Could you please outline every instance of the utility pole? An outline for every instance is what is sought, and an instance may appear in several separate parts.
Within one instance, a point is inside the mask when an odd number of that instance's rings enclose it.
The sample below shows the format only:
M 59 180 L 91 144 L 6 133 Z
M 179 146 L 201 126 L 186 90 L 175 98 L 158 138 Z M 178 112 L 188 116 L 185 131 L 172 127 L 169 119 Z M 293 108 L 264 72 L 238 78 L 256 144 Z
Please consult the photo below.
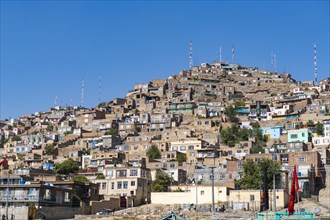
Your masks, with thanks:
M 212 166 L 210 167 L 211 169 L 211 173 L 212 187 L 212 215 L 214 218 L 214 168 L 216 167 Z
M 198 199 L 198 182 L 197 178 L 198 180 L 196 173 L 197 168 L 198 164 L 196 162 L 195 169 L 195 178 L 196 192 L 196 203 L 195 208 L 196 206 L 196 211 L 197 213 Z
M 275 171 L 273 174 L 273 211 L 276 212 L 276 190 L 275 175 Z
M 9 193 L 9 182 L 10 174 L 10 170 L 8 170 L 7 181 L 7 187 L 6 192 L 7 190 L 6 201 L 6 218 L 4 219 L 8 220 L 9 219 L 8 216 L 8 207 Z

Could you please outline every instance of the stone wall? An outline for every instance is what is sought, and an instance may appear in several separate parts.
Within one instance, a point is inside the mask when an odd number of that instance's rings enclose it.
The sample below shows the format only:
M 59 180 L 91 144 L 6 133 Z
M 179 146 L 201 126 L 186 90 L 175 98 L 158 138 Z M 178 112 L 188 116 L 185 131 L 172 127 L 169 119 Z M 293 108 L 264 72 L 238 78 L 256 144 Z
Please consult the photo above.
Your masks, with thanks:
M 48 207 L 44 206 L 40 208 L 39 211 L 40 212 L 44 214 L 47 220 L 52 220 L 65 219 L 74 218 L 75 214 L 79 213 L 80 211 L 80 207 Z M 19 218 L 14 218 L 17 219 Z
M 102 210 L 103 209 L 110 209 L 114 211 L 119 209 L 119 203 L 120 205 L 119 198 L 111 198 L 110 200 L 106 201 L 91 201 L 91 214 L 94 214 Z

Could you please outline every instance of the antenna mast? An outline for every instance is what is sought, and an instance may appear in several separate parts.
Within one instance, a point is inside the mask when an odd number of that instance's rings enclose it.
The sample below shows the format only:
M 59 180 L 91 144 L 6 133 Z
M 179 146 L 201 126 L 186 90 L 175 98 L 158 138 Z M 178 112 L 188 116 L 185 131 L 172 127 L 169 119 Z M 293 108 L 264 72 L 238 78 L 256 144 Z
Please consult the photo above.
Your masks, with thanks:
M 84 78 L 82 81 L 81 95 L 81 107 L 83 107 L 84 99 Z
M 276 54 L 272 52 L 271 55 L 271 62 L 273 71 L 277 72 L 276 71 Z
M 220 54 L 220 64 L 222 61 L 222 49 L 220 45 L 219 56 Z
M 56 95 L 54 102 L 55 108 L 58 104 L 58 97 Z
M 99 103 L 101 103 L 101 95 L 102 87 L 101 74 L 99 77 Z
M 193 66 L 193 56 L 192 58 L 193 54 L 192 47 L 192 42 L 190 39 L 189 46 L 189 50 L 190 50 L 189 55 L 189 59 L 190 61 L 189 66 L 190 70 Z
M 234 46 L 232 46 L 232 64 L 234 64 Z
M 316 47 L 316 43 L 314 40 L 314 79 L 316 85 L 317 83 L 317 58 Z

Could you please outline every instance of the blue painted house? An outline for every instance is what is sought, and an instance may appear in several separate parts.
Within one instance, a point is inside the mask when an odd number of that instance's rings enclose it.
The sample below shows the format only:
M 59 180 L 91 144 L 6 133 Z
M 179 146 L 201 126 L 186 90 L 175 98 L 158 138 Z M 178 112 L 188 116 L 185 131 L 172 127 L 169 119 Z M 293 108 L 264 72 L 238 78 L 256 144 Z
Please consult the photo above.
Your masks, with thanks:
M 263 133 L 263 135 L 265 135 L 268 137 L 266 138 L 273 139 L 279 139 L 282 134 L 283 128 L 282 126 L 277 126 L 279 127 L 261 127 L 261 129 Z
M 303 143 L 311 142 L 311 134 L 308 128 L 304 128 L 302 129 L 288 130 L 288 142 L 305 142 Z

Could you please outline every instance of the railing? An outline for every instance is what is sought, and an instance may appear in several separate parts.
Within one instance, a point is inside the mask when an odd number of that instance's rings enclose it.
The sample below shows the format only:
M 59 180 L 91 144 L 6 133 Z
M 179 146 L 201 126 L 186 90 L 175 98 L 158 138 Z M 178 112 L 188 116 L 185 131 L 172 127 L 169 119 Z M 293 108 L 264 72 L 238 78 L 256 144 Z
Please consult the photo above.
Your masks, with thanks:
M 38 196 L 36 195 L 10 195 L 6 196 L 8 195 L 2 195 L 4 196 L 0 196 L 0 202 L 1 200 L 3 201 L 7 200 L 8 197 L 8 200 L 28 200 L 26 201 L 33 200 L 38 200 Z

